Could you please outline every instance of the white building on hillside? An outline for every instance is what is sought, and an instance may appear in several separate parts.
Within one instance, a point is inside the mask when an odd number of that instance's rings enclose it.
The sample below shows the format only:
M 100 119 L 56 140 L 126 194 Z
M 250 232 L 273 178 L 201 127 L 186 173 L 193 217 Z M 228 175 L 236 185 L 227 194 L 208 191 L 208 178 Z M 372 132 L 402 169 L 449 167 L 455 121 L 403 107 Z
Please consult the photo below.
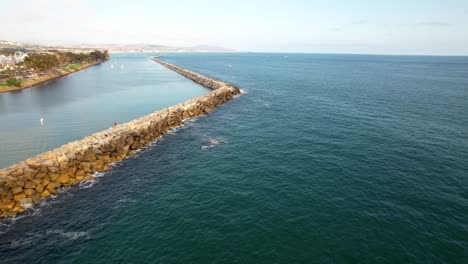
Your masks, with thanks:
M 0 54 L 0 71 L 1 71 L 7 68 L 12 67 L 18 63 L 22 62 L 28 55 L 27 53 L 21 52 L 15 52 L 15 53 L 10 55 L 6 55 Z

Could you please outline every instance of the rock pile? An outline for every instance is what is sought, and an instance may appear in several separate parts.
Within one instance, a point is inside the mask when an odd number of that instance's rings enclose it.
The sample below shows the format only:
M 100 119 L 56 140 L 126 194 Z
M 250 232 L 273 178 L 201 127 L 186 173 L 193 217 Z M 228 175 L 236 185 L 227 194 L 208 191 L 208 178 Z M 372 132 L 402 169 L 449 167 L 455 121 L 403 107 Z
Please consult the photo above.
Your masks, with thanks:
M 41 200 L 57 193 L 57 189 L 64 186 L 69 186 L 84 180 L 91 180 L 93 172 L 110 170 L 109 164 L 124 159 L 134 151 L 143 147 L 162 136 L 169 130 L 182 124 L 185 119 L 205 114 L 231 99 L 241 91 L 236 87 L 221 81 L 213 79 L 154 58 L 153 60 L 182 75 L 213 90 L 207 94 L 153 113 L 130 122 L 118 125 L 111 129 L 93 134 L 80 140 L 73 142 L 0 170 L 0 217 L 12 216 L 19 212 L 23 211 L 29 206 Z

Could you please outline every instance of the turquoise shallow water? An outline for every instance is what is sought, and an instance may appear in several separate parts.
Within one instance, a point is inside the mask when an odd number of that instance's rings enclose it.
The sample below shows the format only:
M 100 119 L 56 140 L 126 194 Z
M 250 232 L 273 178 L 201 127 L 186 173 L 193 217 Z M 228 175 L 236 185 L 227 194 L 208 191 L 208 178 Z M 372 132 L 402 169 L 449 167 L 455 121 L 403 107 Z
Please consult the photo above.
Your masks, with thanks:
M 165 60 L 237 85 L 244 89 L 246 93 L 204 117 L 200 117 L 102 175 L 95 182 L 73 187 L 25 214 L 0 225 L 0 257 L 6 263 L 468 263 L 468 135 L 468 57 L 416 57 L 348 55 L 262 54 L 167 54 Z M 221 141 L 219 145 L 209 146 L 208 137 Z
M 30 89 L 6 93 L 0 93 L 0 168 L 8 166 L 30 157 L 113 126 L 113 121 L 120 123 L 126 122 L 160 109 L 181 102 L 210 91 L 155 63 L 143 54 L 113 54 L 110 61 L 46 83 Z M 44 125 L 39 121 L 42 117 Z

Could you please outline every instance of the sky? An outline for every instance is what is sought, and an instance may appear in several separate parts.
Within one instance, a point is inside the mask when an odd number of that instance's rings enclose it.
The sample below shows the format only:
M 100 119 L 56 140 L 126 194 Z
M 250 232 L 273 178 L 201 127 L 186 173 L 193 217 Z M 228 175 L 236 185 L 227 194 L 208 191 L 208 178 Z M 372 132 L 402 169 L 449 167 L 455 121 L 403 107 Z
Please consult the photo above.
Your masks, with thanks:
M 468 0 L 394 0 L 390 1 L 376 0 L 290 0 L 286 1 L 268 0 L 238 0 L 234 1 L 212 0 L 183 1 L 179 0 L 128 0 L 0 0 L 0 40 L 5 40 L 45 44 L 107 44 L 111 43 L 122 44 L 143 43 L 176 46 L 215 45 L 242 51 L 267 52 L 346 53 L 371 54 L 458 55 L 468 55 Z

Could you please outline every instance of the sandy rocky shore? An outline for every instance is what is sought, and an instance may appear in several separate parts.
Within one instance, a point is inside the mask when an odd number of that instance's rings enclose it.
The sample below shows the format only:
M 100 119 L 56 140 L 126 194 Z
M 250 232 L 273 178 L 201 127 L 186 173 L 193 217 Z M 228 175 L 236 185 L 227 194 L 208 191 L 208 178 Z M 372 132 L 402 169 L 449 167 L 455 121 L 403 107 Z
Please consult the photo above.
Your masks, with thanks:
M 28 79 L 24 80 L 23 84 L 21 87 L 11 86 L 0 86 L 0 93 L 4 92 L 8 92 L 20 90 L 33 87 L 34 86 L 41 84 L 45 82 L 65 76 L 73 73 L 90 67 L 99 64 L 103 62 L 95 62 L 93 63 L 88 63 L 80 65 L 76 70 L 71 69 L 65 70 L 60 70 L 60 72 L 56 72 L 52 74 L 47 74 L 42 76 L 38 76 Z

